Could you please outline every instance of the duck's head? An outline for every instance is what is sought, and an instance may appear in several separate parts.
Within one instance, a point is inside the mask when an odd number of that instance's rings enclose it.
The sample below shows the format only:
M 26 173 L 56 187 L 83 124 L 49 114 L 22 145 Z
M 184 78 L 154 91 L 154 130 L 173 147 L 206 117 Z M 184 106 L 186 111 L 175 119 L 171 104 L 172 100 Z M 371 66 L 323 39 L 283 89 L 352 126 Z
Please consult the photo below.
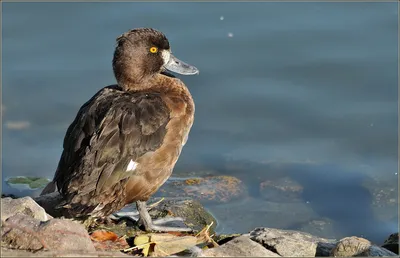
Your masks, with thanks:
M 148 28 L 141 28 L 128 31 L 117 38 L 117 45 L 114 53 L 113 64 L 113 68 L 115 76 L 118 82 L 122 84 L 135 84 L 142 83 L 149 78 L 166 70 L 184 75 L 194 75 L 199 73 L 198 69 L 178 59 L 172 55 L 168 39 L 166 38 L 164 34 L 154 29 Z

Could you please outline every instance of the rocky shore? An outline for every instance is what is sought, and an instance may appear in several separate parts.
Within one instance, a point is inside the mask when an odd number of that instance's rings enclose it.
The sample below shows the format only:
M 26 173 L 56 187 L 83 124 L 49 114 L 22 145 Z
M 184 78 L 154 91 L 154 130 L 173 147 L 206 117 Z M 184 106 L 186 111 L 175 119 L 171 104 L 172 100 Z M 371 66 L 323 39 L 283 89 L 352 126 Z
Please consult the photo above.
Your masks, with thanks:
M 184 218 L 184 223 L 193 229 L 193 233 L 186 234 L 173 232 L 165 233 L 145 233 L 132 221 L 122 218 L 117 222 L 105 224 L 94 224 L 87 227 L 76 221 L 51 216 L 51 205 L 45 206 L 46 199 L 26 197 L 20 198 L 2 197 L 1 202 L 1 230 L 2 240 L 1 249 L 2 257 L 24 257 L 28 256 L 49 257 L 82 256 L 86 257 L 171 256 L 227 257 L 231 256 L 264 257 L 312 257 L 331 256 L 340 257 L 363 256 L 398 256 L 398 233 L 390 235 L 383 246 L 378 246 L 363 238 L 352 236 L 341 239 L 326 239 L 303 232 L 270 228 L 257 228 L 246 234 L 218 235 L 213 232 L 217 221 L 207 212 L 199 202 L 189 198 L 168 197 L 154 206 L 150 212 L 151 216 L 155 218 L 170 216 L 178 216 Z M 149 202 L 156 202 L 160 199 L 154 198 Z

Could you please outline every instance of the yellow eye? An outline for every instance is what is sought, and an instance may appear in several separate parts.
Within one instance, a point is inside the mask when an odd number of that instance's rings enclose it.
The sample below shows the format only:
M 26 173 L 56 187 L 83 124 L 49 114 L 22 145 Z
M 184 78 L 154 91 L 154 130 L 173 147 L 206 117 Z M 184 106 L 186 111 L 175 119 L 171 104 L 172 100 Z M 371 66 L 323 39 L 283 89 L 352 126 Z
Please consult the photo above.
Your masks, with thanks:
M 151 47 L 150 50 L 151 53 L 157 53 L 158 52 L 158 48 L 156 47 Z

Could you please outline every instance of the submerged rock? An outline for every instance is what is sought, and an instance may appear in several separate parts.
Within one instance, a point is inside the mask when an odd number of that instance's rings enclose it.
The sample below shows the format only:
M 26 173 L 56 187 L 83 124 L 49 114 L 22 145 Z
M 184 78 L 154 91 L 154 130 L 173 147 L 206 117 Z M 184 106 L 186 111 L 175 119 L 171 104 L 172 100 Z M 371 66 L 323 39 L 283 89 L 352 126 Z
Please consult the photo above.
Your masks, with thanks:
M 260 183 L 260 195 L 266 200 L 277 202 L 285 202 L 285 203 L 298 201 L 302 201 L 301 194 L 304 188 L 300 184 L 288 177 L 279 178 L 274 180 L 267 180 Z
M 334 225 L 334 221 L 328 218 L 321 218 L 319 219 L 313 219 L 304 223 L 301 223 L 297 228 L 296 226 L 296 230 L 310 233 L 310 234 L 319 236 L 325 238 L 334 238 L 336 234 L 336 228 Z
M 242 181 L 235 177 L 229 176 L 208 176 L 201 178 L 193 178 L 178 180 L 176 179 L 167 181 L 167 182 L 158 192 L 157 196 L 168 197 L 191 197 L 197 200 L 205 202 L 224 203 L 247 196 L 247 190 L 245 185 Z
M 339 257 L 366 256 L 397 256 L 396 254 L 384 248 L 374 245 L 372 245 L 370 241 L 366 239 L 358 237 L 353 236 L 351 237 L 347 237 L 340 240 L 336 245 L 331 252 L 331 256 Z
M 16 177 L 12 177 L 5 180 L 8 185 L 13 188 L 18 189 L 22 189 L 33 190 L 41 188 L 43 188 L 50 180 L 46 178 L 38 177 L 22 176 L 18 176 Z
M 386 179 L 385 180 L 381 177 L 375 176 L 377 177 L 366 178 L 361 184 L 370 192 L 372 200 L 371 207 L 373 211 L 374 215 L 378 220 L 387 222 L 388 221 L 394 221 L 397 225 L 398 217 L 398 205 L 399 201 L 398 192 L 398 180 Z
M 281 256 L 265 248 L 258 243 L 252 240 L 247 236 L 241 236 L 235 238 L 224 244 L 218 247 L 208 249 L 202 252 L 198 257 L 279 257 Z
M 15 199 L 8 197 L 1 199 L 1 219 L 6 220 L 10 217 L 17 214 L 24 214 L 32 217 L 41 221 L 46 221 L 52 218 L 49 214 L 30 197 L 26 197 Z

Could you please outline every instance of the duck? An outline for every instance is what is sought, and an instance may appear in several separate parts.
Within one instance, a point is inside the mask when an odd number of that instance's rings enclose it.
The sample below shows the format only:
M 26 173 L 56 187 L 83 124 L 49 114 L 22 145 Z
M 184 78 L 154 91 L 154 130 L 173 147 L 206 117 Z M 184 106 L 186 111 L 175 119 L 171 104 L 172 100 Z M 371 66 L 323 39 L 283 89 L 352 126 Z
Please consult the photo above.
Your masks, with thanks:
M 195 104 L 193 98 L 186 85 L 172 73 L 184 75 L 197 75 L 200 71 L 194 66 L 186 63 L 175 57 L 172 53 L 169 41 L 163 33 L 153 28 L 137 28 L 127 31 L 117 38 L 112 63 L 113 72 L 117 83 L 102 88 L 80 108 L 75 118 L 66 131 L 63 143 L 63 150 L 53 180 L 43 189 L 41 196 L 58 191 L 62 197 L 62 202 L 57 206 L 63 209 L 63 216 L 67 218 L 104 218 L 132 203 L 136 203 L 140 223 L 148 231 L 181 231 L 181 228 L 164 226 L 152 220 L 148 212 L 146 202 L 169 178 L 185 144 L 194 121 Z

